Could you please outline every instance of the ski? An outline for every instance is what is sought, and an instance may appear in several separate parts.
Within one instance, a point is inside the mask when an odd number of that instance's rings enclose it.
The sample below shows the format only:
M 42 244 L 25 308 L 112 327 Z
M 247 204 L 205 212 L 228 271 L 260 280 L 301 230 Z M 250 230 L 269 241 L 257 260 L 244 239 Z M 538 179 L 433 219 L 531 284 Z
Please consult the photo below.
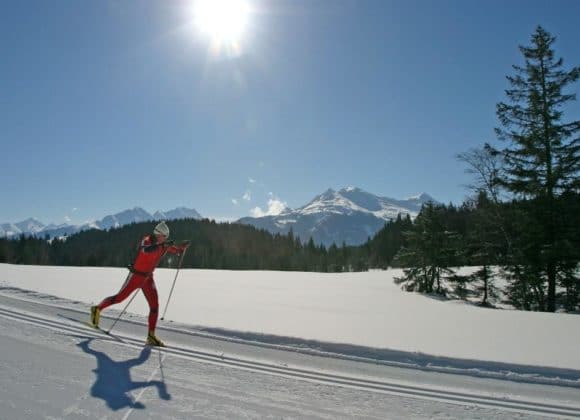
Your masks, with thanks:
M 90 321 L 80 320 L 76 318 L 71 317 L 60 314 L 57 315 L 62 318 L 79 323 L 86 327 L 99 332 L 106 336 L 110 337 L 116 341 L 126 344 L 134 344 L 136 343 L 131 343 L 123 338 L 104 329 L 100 327 L 95 327 Z M 164 348 L 169 347 L 164 343 L 162 341 L 162 345 L 157 345 L 152 343 L 148 343 L 146 339 L 143 345 L 148 346 L 155 348 L 155 347 L 160 348 Z
M 91 329 L 97 331 L 101 332 L 102 334 L 112 338 L 113 339 L 119 342 L 123 343 L 128 344 L 125 340 L 118 336 L 114 334 L 112 334 L 105 330 L 99 327 L 95 327 L 92 323 L 82 320 L 60 314 L 57 315 L 61 317 L 62 318 L 64 318 L 70 321 L 73 321 Z
M 85 322 L 85 325 L 89 326 L 89 327 L 102 333 L 109 337 L 110 337 L 119 342 L 126 344 L 134 344 L 128 342 L 122 338 L 110 332 L 99 327 L 95 327 L 94 325 L 89 322 Z M 144 346 L 147 346 L 155 348 L 164 348 L 168 346 L 164 343 L 160 345 L 156 344 L 149 343 L 145 340 Z
M 106 335 L 120 342 L 126 343 L 126 341 L 122 339 L 118 336 L 107 331 L 99 327 L 94 326 L 93 324 L 89 322 L 85 322 L 85 325 Z

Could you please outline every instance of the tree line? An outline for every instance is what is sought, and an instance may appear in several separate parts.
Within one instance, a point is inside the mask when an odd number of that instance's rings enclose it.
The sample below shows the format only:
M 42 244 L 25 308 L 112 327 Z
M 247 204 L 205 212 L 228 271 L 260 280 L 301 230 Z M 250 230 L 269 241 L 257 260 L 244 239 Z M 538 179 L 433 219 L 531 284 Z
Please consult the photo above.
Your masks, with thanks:
M 172 237 L 178 243 L 182 240 L 188 240 L 192 242 L 182 262 L 182 267 L 189 268 L 249 270 L 281 270 L 304 271 L 339 272 L 345 270 L 362 270 L 368 267 L 353 259 L 353 247 L 331 245 L 328 249 L 322 245 L 316 245 L 311 239 L 303 244 L 291 231 L 285 235 L 271 233 L 265 230 L 246 225 L 230 223 L 218 223 L 212 220 L 181 219 L 169 222 Z M 142 237 L 151 233 L 154 226 L 152 222 L 132 224 L 106 231 L 96 230 L 83 231 L 64 238 L 38 238 L 24 235 L 14 239 L 0 239 L 0 262 L 22 264 L 78 266 L 109 266 L 124 267 L 131 263 L 137 254 L 137 248 Z M 161 266 L 174 267 L 177 263 L 176 259 L 170 257 L 161 261 Z

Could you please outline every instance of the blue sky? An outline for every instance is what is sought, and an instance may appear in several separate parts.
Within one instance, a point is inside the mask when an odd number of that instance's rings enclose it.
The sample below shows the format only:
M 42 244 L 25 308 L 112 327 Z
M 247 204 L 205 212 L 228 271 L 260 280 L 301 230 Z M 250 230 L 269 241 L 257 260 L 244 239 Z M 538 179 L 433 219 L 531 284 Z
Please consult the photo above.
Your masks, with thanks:
M 247 0 L 252 11 L 237 54 L 212 53 L 209 40 L 192 26 L 192 1 L 25 1 L 3 2 L 0 12 L 0 122 L 2 199 L 0 222 L 17 222 L 32 215 L 46 223 L 83 222 L 139 205 L 150 212 L 184 206 L 196 208 L 205 217 L 235 220 L 278 201 L 297 208 L 329 187 L 357 186 L 376 194 L 400 199 L 424 191 L 441 201 L 460 203 L 468 192 L 462 185 L 470 181 L 454 155 L 494 140 L 495 104 L 504 99 L 505 76 L 512 73 L 511 65 L 523 63 L 517 45 L 527 45 L 538 23 L 558 38 L 555 50 L 569 66 L 580 65 L 580 1 L 526 1 Z M 567 119 L 580 119 L 580 105 L 576 103 L 566 110 Z

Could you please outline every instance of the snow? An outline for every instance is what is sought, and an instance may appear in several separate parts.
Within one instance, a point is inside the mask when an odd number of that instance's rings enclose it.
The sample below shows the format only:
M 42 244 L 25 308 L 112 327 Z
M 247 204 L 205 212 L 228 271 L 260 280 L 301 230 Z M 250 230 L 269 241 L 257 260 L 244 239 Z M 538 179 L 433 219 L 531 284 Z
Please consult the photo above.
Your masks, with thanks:
M 388 206 L 380 210 L 372 213 L 378 218 L 384 219 L 385 221 L 392 220 L 396 219 L 400 213 L 402 217 L 406 217 L 406 215 L 410 215 L 413 219 L 418 214 L 412 213 L 406 209 L 399 207 Z
M 424 385 L 405 386 L 398 377 L 405 371 L 368 364 L 356 366 L 357 374 L 381 379 L 380 383 L 394 391 L 382 391 L 343 384 L 340 378 L 327 374 L 324 380 L 310 380 L 275 372 L 286 367 L 313 362 L 289 353 L 275 352 L 275 363 L 253 364 L 262 370 L 232 366 L 237 360 L 227 356 L 214 358 L 215 362 L 200 361 L 193 350 L 184 348 L 180 356 L 174 348 L 155 349 L 145 346 L 120 344 L 84 327 L 63 327 L 63 331 L 55 331 L 33 322 L 23 322 L 2 316 L 0 324 L 2 351 L 0 358 L 0 416 L 4 419 L 197 419 L 288 418 L 336 420 L 357 418 L 380 419 L 434 419 L 467 418 L 490 419 L 537 418 L 548 413 L 567 419 L 580 412 L 574 400 L 576 390 L 522 386 L 514 393 L 512 384 L 502 382 L 486 383 L 471 394 L 464 391 L 474 384 L 474 380 L 453 375 L 432 374 L 430 379 L 420 371 L 412 377 L 416 381 L 427 380 Z M 330 372 L 342 369 L 344 379 L 344 362 L 319 357 L 306 371 L 310 376 L 322 371 Z M 48 308 L 39 305 L 34 309 L 42 312 Z M 546 405 L 546 394 L 553 396 Z M 48 319 L 55 314 L 45 313 Z M 375 381 L 371 385 L 377 387 L 379 383 Z
M 405 200 L 410 201 L 424 201 L 424 202 L 428 201 L 432 201 L 433 199 L 429 194 L 422 192 L 424 193 L 419 193 L 417 194 L 406 198 Z
M 371 214 L 380 219 L 387 221 L 395 219 L 399 213 L 403 215 L 410 214 L 413 218 L 418 214 L 402 206 L 395 206 L 389 203 L 389 199 L 373 196 L 358 188 L 352 187 L 346 187 L 337 192 L 330 189 L 305 206 L 297 210 L 294 214 L 305 215 L 324 213 L 346 214 L 349 215 L 357 212 Z M 368 200 L 370 197 L 376 199 L 380 209 L 374 211 L 357 204 L 350 199 L 342 195 L 343 192 L 349 193 L 358 192 L 365 196 Z
M 577 418 L 580 414 L 580 358 L 578 352 L 577 316 L 483 309 L 469 304 L 403 292 L 392 281 L 398 270 L 335 274 L 254 271 L 180 270 L 165 322 L 160 320 L 158 332 L 170 347 L 160 350 L 143 347 L 148 307 L 139 293 L 114 331 L 121 341 L 86 327 L 89 306 L 116 292 L 125 280 L 127 270 L 111 268 L 19 266 L 0 264 L 0 417 L 13 419 L 68 418 L 376 418 L 402 419 L 413 418 Z M 156 278 L 162 313 L 176 272 L 171 269 L 157 269 Z M 102 324 L 111 325 L 127 301 L 103 311 Z
M 487 309 L 459 301 L 448 301 L 414 293 L 403 292 L 392 280 L 402 272 L 396 270 L 333 274 L 319 273 L 256 271 L 186 270 L 180 271 L 166 319 L 207 328 L 268 336 L 282 337 L 328 343 L 334 349 L 342 349 L 348 345 L 445 358 L 564 369 L 580 370 L 580 335 L 571 332 L 579 330 L 580 318 L 576 315 Z M 35 291 L 87 303 L 98 303 L 102 298 L 116 293 L 124 281 L 127 271 L 119 268 L 58 267 L 23 266 L 0 264 L 0 285 Z M 173 269 L 157 269 L 156 282 L 163 311 L 175 273 Z M 148 313 L 148 306 L 140 293 L 129 310 L 144 315 Z

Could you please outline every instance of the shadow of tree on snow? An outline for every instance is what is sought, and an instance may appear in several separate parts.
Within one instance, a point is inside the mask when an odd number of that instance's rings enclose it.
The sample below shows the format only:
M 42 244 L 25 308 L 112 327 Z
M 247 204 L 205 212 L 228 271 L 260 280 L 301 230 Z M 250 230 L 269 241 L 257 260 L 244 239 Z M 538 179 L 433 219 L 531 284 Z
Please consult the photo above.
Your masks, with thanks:
M 96 375 L 96 379 L 91 388 L 91 396 L 104 400 L 109 408 L 115 411 L 125 408 L 142 409 L 146 406 L 139 401 L 135 401 L 129 392 L 138 389 L 152 386 L 156 387 L 160 398 L 166 400 L 170 400 L 171 396 L 167 391 L 166 385 L 164 381 L 155 380 L 149 381 L 132 381 L 130 369 L 146 362 L 149 358 L 151 354 L 151 347 L 145 346 L 138 357 L 123 361 L 114 361 L 107 354 L 90 348 L 90 343 L 94 338 L 87 338 L 76 345 L 82 349 L 85 353 L 95 356 L 97 363 L 97 367 L 93 371 Z

